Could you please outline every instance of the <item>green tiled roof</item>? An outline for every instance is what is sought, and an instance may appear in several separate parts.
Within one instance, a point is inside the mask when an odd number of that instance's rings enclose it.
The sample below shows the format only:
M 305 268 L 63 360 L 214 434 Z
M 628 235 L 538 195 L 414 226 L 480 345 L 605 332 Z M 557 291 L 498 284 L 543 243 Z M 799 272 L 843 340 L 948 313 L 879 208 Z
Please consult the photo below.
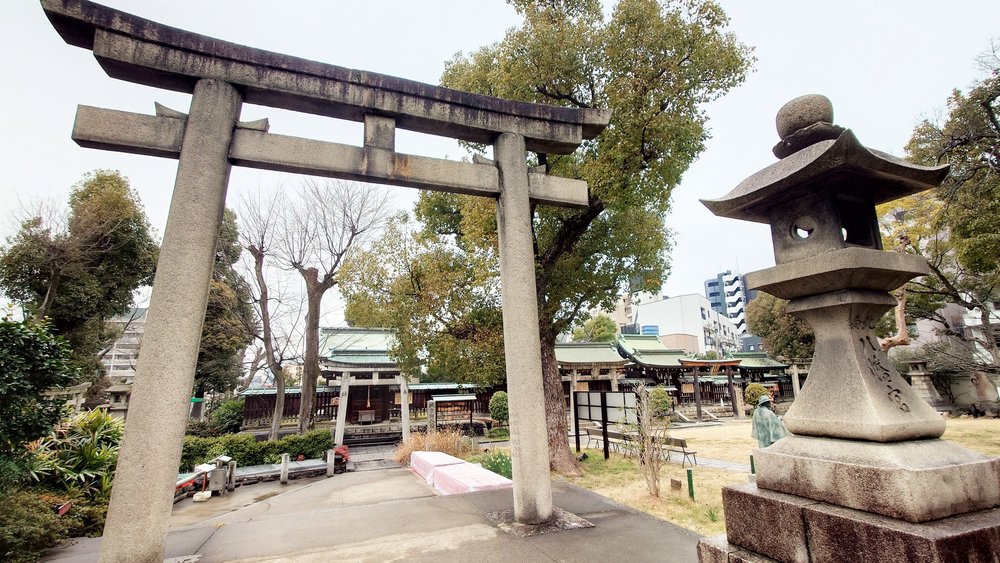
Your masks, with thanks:
M 620 335 L 617 342 L 620 351 L 630 359 L 638 364 L 651 367 L 681 367 L 679 359 L 686 357 L 686 352 L 678 349 L 668 349 L 663 345 L 658 336 L 652 335 Z
M 370 328 L 321 328 L 320 333 L 320 355 L 329 362 L 356 365 L 393 365 L 396 363 L 388 356 L 388 351 L 394 342 L 394 335 L 392 329 Z
M 562 364 L 582 364 L 586 365 L 601 364 L 623 364 L 627 361 L 619 353 L 615 343 L 589 343 L 560 343 L 555 345 L 555 352 L 557 363 Z
M 788 367 L 788 365 L 777 361 L 771 358 L 764 352 L 740 352 L 734 354 L 733 358 L 741 360 L 740 368 L 759 369 L 783 369 Z

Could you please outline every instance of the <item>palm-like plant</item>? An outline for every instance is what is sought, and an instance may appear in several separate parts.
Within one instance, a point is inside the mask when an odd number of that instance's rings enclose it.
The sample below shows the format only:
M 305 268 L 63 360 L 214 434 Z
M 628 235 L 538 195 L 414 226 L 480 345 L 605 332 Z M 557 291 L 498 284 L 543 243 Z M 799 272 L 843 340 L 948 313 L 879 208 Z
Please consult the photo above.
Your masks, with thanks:
M 93 500 L 105 500 L 110 494 L 112 477 L 117 462 L 121 438 L 124 430 L 124 422 L 100 410 L 95 410 L 77 414 L 64 421 L 47 436 L 33 443 L 29 448 L 32 454 L 28 472 L 34 481 L 60 487 L 70 492 L 77 492 Z

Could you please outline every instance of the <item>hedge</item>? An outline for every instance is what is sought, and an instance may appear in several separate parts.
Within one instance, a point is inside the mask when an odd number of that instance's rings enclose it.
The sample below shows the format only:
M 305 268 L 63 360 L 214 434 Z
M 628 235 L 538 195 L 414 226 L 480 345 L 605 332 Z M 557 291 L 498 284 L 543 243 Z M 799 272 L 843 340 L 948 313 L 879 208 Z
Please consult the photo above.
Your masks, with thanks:
M 288 453 L 294 461 L 300 455 L 307 459 L 322 458 L 326 451 L 332 448 L 332 436 L 328 430 L 314 430 L 305 434 L 288 436 L 276 441 L 257 441 L 251 434 L 230 434 L 214 438 L 206 438 L 191 436 L 185 436 L 184 445 L 179 472 L 191 471 L 195 465 L 206 462 L 220 455 L 225 455 L 233 458 L 239 466 L 250 466 L 280 462 L 281 454 Z

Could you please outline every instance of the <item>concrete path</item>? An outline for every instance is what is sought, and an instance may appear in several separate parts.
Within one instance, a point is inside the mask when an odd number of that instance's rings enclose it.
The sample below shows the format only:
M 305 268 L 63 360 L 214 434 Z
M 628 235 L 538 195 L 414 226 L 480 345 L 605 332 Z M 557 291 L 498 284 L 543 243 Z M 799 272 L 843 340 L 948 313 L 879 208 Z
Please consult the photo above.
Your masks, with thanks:
M 214 498 L 203 505 L 207 506 L 220 500 L 234 503 L 215 515 L 195 514 L 203 507 L 176 507 L 165 556 L 180 561 L 218 562 L 225 561 L 437 561 L 518 562 L 533 561 L 599 561 L 612 560 L 676 562 L 695 562 L 698 534 L 619 504 L 601 496 L 563 481 L 553 481 L 554 505 L 593 523 L 595 527 L 542 534 L 531 537 L 517 537 L 497 528 L 486 515 L 512 509 L 511 491 L 494 491 L 440 497 L 409 469 L 397 468 L 342 474 L 295 485 L 260 484 L 248 487 L 241 493 L 257 495 L 257 502 L 241 507 L 236 495 Z M 69 563 L 97 561 L 100 538 L 92 538 L 49 554 L 46 560 Z

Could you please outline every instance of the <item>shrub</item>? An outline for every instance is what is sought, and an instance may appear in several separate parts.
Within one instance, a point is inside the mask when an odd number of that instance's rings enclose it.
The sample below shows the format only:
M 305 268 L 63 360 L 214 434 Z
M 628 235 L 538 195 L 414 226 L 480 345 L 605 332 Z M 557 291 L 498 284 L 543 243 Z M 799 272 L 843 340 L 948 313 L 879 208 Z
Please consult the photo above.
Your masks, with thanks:
M 762 385 L 758 383 L 751 383 L 746 386 L 744 394 L 747 404 L 751 406 L 751 408 L 756 408 L 760 397 L 768 394 L 767 389 Z
M 492 418 L 502 424 L 506 424 L 509 420 L 508 394 L 503 391 L 497 391 L 491 396 L 488 406 L 491 418 Z
M 649 392 L 649 398 L 651 413 L 654 418 L 661 419 L 669 416 L 672 406 L 672 399 L 665 387 L 661 386 L 653 387 Z
M 204 438 L 217 437 L 223 434 L 219 427 L 214 424 L 211 420 L 207 420 L 189 419 L 187 425 L 185 432 L 185 436 L 192 436 Z
M 259 465 L 265 463 L 264 459 L 267 442 L 258 442 L 252 434 L 230 434 L 213 439 L 207 453 L 208 458 L 198 461 L 201 463 L 222 455 L 231 457 L 241 466 Z
M 4 471 L 23 469 L 24 445 L 47 434 L 60 418 L 64 401 L 57 398 L 46 398 L 43 394 L 44 390 L 70 385 L 78 376 L 78 370 L 71 365 L 72 352 L 63 337 L 53 336 L 45 323 L 17 322 L 0 318 L 0 464 Z M 19 479 L 20 475 L 5 475 L 0 481 L 8 487 Z
M 415 451 L 436 451 L 459 457 L 467 456 L 472 450 L 472 444 L 461 432 L 454 430 L 441 430 L 436 432 L 426 433 L 411 433 L 410 438 L 399 445 L 393 455 L 393 460 L 398 463 L 409 464 L 411 453 Z
M 512 472 L 511 457 L 504 452 L 497 451 L 485 454 L 480 461 L 482 467 L 510 479 L 512 478 Z
M 87 499 L 102 502 L 110 496 L 112 479 L 118 458 L 121 439 L 124 431 L 124 421 L 101 410 L 93 410 L 77 414 L 62 422 L 47 436 L 32 444 L 29 449 L 31 453 L 30 472 L 33 480 L 42 484 L 71 492 L 77 492 Z
M 225 455 L 234 459 L 239 466 L 256 465 L 279 462 L 282 453 L 287 453 L 294 459 L 301 455 L 308 459 L 322 458 L 325 452 L 332 447 L 332 437 L 328 430 L 314 430 L 305 434 L 288 436 L 276 441 L 259 442 L 251 434 L 229 434 L 213 438 L 204 438 L 192 436 L 185 437 L 179 472 L 191 471 L 194 466 L 208 461 L 220 455 Z
M 244 398 L 239 398 L 223 402 L 215 407 L 210 413 L 210 420 L 212 425 L 222 434 L 238 433 L 241 429 L 243 421 L 244 403 Z
M 0 560 L 12 562 L 23 562 L 36 561 L 44 549 L 56 546 L 66 531 L 65 522 L 57 516 L 49 502 L 37 493 L 29 491 L 11 491 L 0 497 Z
M 214 442 L 213 438 L 208 438 L 192 436 L 185 436 L 184 441 L 179 471 L 180 473 L 191 471 L 195 465 L 202 463 L 210 459 L 208 451 Z

